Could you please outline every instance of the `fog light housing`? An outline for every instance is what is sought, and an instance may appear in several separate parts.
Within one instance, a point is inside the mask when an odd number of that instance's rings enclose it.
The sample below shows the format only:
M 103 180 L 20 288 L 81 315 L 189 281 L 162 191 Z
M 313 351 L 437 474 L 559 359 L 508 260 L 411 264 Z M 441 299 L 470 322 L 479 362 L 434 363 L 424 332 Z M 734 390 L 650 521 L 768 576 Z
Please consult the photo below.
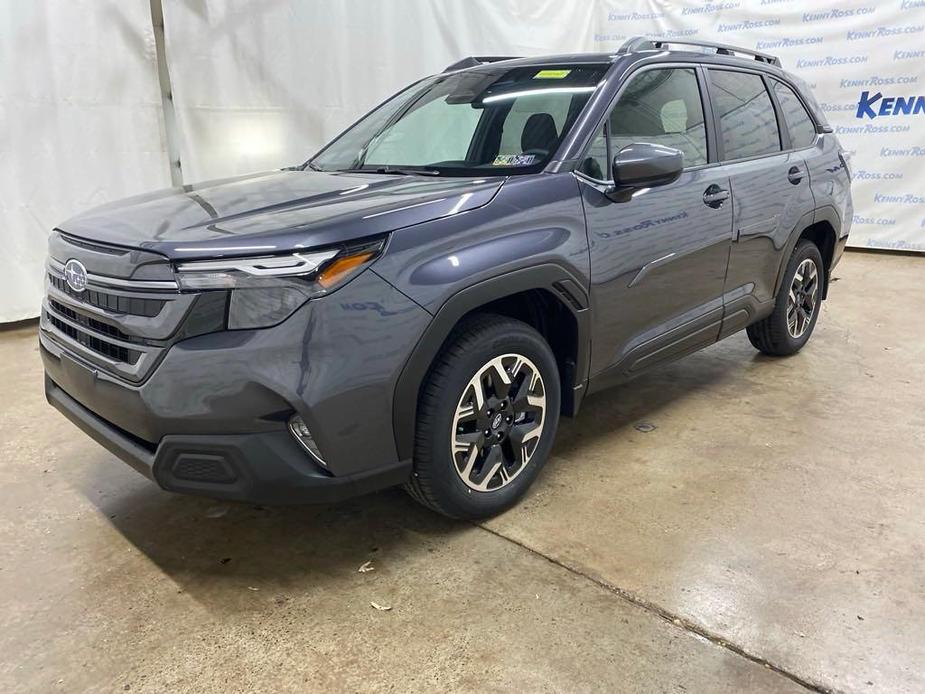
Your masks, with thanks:
M 313 437 L 309 429 L 303 419 L 297 414 L 291 417 L 289 421 L 289 428 L 292 435 L 305 451 L 318 463 L 327 469 L 327 466 Z

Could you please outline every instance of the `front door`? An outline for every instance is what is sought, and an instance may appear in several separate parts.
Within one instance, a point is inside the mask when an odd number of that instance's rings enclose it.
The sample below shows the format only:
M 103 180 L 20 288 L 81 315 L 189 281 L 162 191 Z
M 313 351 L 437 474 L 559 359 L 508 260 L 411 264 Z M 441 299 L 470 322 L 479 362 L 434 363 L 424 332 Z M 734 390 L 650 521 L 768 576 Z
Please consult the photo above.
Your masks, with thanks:
M 710 344 L 718 338 L 723 314 L 723 289 L 731 238 L 732 216 L 729 179 L 722 167 L 709 167 L 701 81 L 695 67 L 648 69 L 636 74 L 618 98 L 605 126 L 596 138 L 578 174 L 585 210 L 591 255 L 591 291 L 594 326 L 592 336 L 592 378 L 598 377 L 592 387 L 621 379 Z M 685 169 L 678 180 L 668 185 L 635 191 L 629 198 L 617 203 L 605 194 L 610 157 L 624 147 L 640 141 L 678 148 L 684 155 Z

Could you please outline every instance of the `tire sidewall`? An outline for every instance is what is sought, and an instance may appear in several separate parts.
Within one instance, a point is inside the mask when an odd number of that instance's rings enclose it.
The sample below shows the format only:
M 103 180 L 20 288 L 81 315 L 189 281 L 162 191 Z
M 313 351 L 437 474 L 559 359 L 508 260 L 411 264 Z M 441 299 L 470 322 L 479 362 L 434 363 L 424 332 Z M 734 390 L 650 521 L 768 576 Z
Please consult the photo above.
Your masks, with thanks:
M 445 385 L 445 396 L 435 412 L 433 434 L 427 457 L 434 468 L 431 483 L 451 514 L 465 517 L 482 517 L 495 514 L 513 505 L 525 492 L 539 473 L 550 453 L 556 434 L 560 405 L 560 388 L 558 368 L 552 352 L 541 336 L 529 326 L 512 321 L 508 329 L 496 325 L 481 338 L 476 348 L 467 351 L 455 366 Z M 503 488 L 486 493 L 471 489 L 459 476 L 452 455 L 452 431 L 456 406 L 472 377 L 493 358 L 511 352 L 520 354 L 530 359 L 540 371 L 546 393 L 543 432 L 527 467 Z

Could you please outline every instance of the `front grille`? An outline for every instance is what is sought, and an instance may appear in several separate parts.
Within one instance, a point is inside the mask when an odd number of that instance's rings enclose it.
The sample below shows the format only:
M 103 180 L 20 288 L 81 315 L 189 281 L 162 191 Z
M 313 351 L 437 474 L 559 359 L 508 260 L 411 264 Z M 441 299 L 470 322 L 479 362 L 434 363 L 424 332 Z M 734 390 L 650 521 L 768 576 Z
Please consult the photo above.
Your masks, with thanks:
M 53 326 L 68 337 L 88 349 L 96 353 L 118 362 L 134 365 L 141 355 L 140 351 L 131 349 L 108 341 L 89 332 L 78 328 L 46 310 L 46 317 Z
M 44 338 L 85 366 L 97 371 L 99 376 L 110 376 L 134 384 L 143 383 L 178 341 L 226 329 L 227 292 L 219 291 L 192 293 L 179 291 L 173 272 L 166 257 L 146 251 L 112 247 L 54 232 L 49 239 L 49 256 L 46 269 L 47 283 L 41 323 Z M 69 287 L 63 276 L 65 266 L 71 259 L 81 263 L 87 271 L 87 288 L 77 293 Z
M 114 326 L 78 312 L 52 299 L 49 302 L 50 306 L 58 313 L 63 315 L 71 320 L 80 324 L 84 327 L 96 332 L 124 341 L 132 341 L 133 338 L 120 330 Z
M 119 313 L 148 317 L 157 317 L 165 304 L 164 300 L 126 296 L 97 290 L 89 288 L 79 294 L 70 289 L 63 277 L 50 273 L 48 277 L 51 284 L 60 291 L 65 293 L 74 298 L 98 308 Z

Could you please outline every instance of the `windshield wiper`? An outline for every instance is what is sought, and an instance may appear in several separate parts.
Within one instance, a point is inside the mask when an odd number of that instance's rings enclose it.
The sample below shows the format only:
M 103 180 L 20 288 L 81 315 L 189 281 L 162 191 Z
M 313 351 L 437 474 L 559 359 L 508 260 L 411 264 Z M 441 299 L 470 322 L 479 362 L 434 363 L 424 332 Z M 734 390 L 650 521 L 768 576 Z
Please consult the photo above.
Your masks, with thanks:
M 439 170 L 424 168 L 400 167 L 379 166 L 381 167 L 367 167 L 348 169 L 342 169 L 338 172 L 349 173 L 376 173 L 380 174 L 413 175 L 440 176 L 441 174 Z

